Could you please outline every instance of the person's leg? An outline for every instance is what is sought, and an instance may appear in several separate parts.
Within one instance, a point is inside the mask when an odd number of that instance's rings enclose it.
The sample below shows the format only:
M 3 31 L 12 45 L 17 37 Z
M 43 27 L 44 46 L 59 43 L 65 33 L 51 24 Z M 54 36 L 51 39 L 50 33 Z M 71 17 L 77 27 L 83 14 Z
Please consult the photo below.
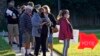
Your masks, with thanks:
M 49 42 L 48 44 L 48 39 L 47 37 L 46 44 L 46 51 L 49 52 L 48 48 Z
M 22 43 L 21 52 L 23 56 L 25 56 L 26 51 L 26 47 L 25 49 L 26 45 L 26 40 L 27 42 L 26 38 L 27 39 L 25 34 L 23 32 L 22 37 Z
M 48 48 L 50 44 L 50 30 L 48 26 L 48 33 L 46 43 L 46 51 L 49 52 Z
M 19 45 L 20 51 L 22 46 L 22 40 L 23 42 L 22 38 L 23 40 L 22 35 L 22 33 L 20 29 L 19 32 Z
M 30 44 L 30 40 L 32 36 L 31 37 L 31 33 L 27 32 L 26 33 L 27 40 L 25 45 L 26 45 L 27 56 L 28 55 L 32 55 L 31 52 Z
M 49 43 L 49 47 L 51 51 L 50 55 L 53 56 L 53 41 L 52 37 L 53 39 L 52 34 L 49 34 L 48 43 Z
M 13 34 L 13 25 L 12 24 L 8 24 L 8 35 L 9 43 L 12 47 L 13 41 L 13 37 L 14 39 Z
M 38 54 L 40 47 L 40 37 L 35 37 L 35 44 L 36 42 L 35 47 L 34 54 L 37 56 L 38 56 Z
M 31 40 L 31 49 L 33 49 L 34 51 L 35 45 L 35 37 L 32 37 Z
M 18 24 L 14 24 L 14 33 L 16 42 L 19 46 L 19 31 Z
M 69 42 L 69 40 L 67 39 L 65 39 L 64 42 L 63 54 L 63 56 L 67 56 L 68 54 Z
M 46 40 L 47 40 L 45 36 L 43 35 L 42 34 L 41 43 L 42 48 L 43 56 L 46 56 Z
M 41 42 L 43 54 L 43 56 L 46 56 L 46 43 L 48 35 L 48 30 L 44 31 L 46 32 L 42 32 L 41 37 Z

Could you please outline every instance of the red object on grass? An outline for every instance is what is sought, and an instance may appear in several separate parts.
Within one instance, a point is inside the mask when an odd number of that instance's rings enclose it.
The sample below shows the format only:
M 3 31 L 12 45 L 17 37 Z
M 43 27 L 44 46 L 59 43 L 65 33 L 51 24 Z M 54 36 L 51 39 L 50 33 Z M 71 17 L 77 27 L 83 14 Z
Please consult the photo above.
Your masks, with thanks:
M 80 32 L 79 37 L 80 35 L 80 44 L 78 48 L 78 49 L 91 48 L 92 49 L 97 45 L 98 41 L 98 40 L 95 34 L 93 33 L 89 34 L 83 33 L 85 32 Z

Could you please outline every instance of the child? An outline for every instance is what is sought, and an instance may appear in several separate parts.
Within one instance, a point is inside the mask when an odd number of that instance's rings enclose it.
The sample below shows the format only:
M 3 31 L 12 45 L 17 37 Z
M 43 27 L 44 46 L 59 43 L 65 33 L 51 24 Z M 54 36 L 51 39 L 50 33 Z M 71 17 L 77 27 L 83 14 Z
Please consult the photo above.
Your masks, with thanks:
M 69 16 L 70 18 L 69 11 L 70 10 L 62 10 L 61 12 L 60 10 L 59 21 L 58 22 L 60 26 L 59 36 L 59 40 L 63 40 L 64 42 L 63 55 L 63 56 L 67 56 L 68 54 L 67 55 L 69 46 L 70 39 L 73 39 L 73 35 L 72 26 L 70 22 L 69 21 Z

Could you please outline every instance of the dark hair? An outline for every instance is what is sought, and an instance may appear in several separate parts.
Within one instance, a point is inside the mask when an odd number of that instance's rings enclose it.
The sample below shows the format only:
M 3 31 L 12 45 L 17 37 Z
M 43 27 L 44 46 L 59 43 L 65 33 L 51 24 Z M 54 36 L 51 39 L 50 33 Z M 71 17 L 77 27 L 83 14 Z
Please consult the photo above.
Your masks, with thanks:
M 34 9 L 32 11 L 33 16 L 35 12 L 36 13 L 38 12 L 36 11 L 38 10 Z
M 65 14 L 69 14 L 69 10 L 62 10 L 62 11 L 61 15 L 64 16 Z
M 63 9 L 65 10 L 60 10 L 58 15 L 57 18 L 59 20 L 61 20 L 59 19 L 65 15 L 65 14 L 69 14 L 69 10 Z

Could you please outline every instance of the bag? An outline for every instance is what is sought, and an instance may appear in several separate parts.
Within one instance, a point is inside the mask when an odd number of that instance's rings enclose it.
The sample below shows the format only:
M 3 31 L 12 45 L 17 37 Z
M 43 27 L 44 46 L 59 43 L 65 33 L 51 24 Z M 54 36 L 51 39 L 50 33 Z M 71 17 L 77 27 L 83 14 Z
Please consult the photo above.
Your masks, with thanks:
M 57 33 L 58 31 L 58 30 L 57 26 L 53 27 L 52 26 L 52 31 L 53 33 Z

